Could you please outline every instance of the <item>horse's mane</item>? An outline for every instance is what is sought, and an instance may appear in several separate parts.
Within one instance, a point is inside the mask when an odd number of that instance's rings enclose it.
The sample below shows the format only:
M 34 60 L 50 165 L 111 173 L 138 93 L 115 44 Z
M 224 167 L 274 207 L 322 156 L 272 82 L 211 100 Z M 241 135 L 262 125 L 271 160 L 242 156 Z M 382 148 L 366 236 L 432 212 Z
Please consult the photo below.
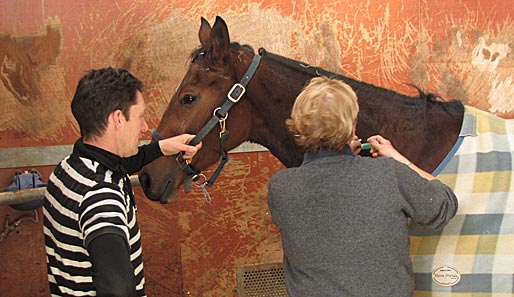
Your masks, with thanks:
M 395 94 L 394 98 L 402 101 L 406 104 L 414 104 L 426 106 L 426 103 L 438 105 L 446 112 L 453 116 L 456 116 L 462 114 L 464 108 L 462 102 L 458 100 L 441 101 L 439 96 L 433 93 L 425 93 L 420 88 L 415 85 L 406 83 L 408 85 L 416 88 L 418 92 L 418 96 L 414 97 L 401 94 L 391 90 L 375 86 L 371 84 L 353 79 L 346 76 L 325 70 L 319 67 L 309 65 L 309 64 L 268 52 L 263 48 L 259 48 L 259 54 L 289 68 L 291 68 L 308 74 L 311 76 L 325 76 L 342 80 L 348 83 L 352 86 L 359 84 L 363 86 L 367 89 L 374 89 L 380 92 L 391 92 Z M 413 99 L 419 99 L 417 100 L 411 100 Z
M 427 101 L 433 102 L 434 104 L 439 105 L 443 108 L 443 110 L 450 114 L 450 115 L 455 116 L 462 114 L 464 111 L 463 109 L 464 107 L 461 101 L 458 100 L 442 101 L 440 96 L 434 93 L 425 93 L 417 86 L 413 84 L 407 83 L 403 83 L 409 86 L 414 87 L 418 92 L 419 98 L 423 98 Z

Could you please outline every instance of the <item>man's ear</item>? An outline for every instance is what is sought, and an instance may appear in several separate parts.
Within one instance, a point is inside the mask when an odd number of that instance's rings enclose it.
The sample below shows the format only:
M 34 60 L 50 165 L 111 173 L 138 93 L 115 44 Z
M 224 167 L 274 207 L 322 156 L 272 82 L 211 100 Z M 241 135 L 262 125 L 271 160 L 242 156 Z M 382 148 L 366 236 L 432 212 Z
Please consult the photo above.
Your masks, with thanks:
M 126 121 L 125 116 L 124 118 L 123 112 L 119 109 L 117 109 L 111 113 L 109 117 L 109 120 L 113 126 L 114 127 L 118 130 L 121 126 L 123 121 Z

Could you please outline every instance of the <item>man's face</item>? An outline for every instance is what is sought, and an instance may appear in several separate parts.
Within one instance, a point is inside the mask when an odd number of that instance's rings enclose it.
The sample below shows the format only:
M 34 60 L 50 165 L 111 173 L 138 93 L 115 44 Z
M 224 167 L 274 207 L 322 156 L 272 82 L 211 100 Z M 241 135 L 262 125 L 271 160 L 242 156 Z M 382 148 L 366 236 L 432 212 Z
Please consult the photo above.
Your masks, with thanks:
M 146 121 L 144 117 L 145 115 L 145 103 L 141 92 L 136 91 L 136 104 L 130 107 L 129 112 L 129 120 L 124 119 L 124 116 L 121 117 L 125 120 L 124 123 L 120 140 L 121 145 L 120 149 L 120 153 L 121 157 L 128 157 L 137 154 L 141 133 L 148 131 L 148 126 Z

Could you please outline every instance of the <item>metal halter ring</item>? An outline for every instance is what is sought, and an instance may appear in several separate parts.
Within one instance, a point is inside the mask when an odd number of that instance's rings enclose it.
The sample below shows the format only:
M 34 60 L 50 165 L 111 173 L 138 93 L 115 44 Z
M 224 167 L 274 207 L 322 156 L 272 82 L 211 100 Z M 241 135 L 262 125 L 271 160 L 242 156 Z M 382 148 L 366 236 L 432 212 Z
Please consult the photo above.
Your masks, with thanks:
M 200 174 L 195 174 L 191 179 L 193 183 L 196 187 L 200 187 L 204 186 L 207 182 L 207 178 L 206 177 L 203 173 L 198 173 Z M 197 182 L 201 179 L 199 178 L 203 178 L 203 182 L 201 183 Z
M 220 107 L 216 108 L 213 112 L 213 116 L 218 117 L 219 120 L 221 121 L 225 121 L 228 117 L 228 110 L 226 114 L 223 118 L 219 118 L 217 114 L 217 110 L 218 111 L 222 108 Z

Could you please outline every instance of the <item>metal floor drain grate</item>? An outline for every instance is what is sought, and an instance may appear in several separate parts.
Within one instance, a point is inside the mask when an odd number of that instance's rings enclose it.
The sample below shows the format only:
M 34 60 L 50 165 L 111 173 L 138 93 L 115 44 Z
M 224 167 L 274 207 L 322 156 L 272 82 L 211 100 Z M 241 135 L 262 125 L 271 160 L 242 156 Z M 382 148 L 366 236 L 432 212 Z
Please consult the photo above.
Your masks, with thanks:
M 272 264 L 266 264 L 238 267 L 236 272 L 238 297 L 288 297 L 283 273 L 282 263 L 274 263 Z

